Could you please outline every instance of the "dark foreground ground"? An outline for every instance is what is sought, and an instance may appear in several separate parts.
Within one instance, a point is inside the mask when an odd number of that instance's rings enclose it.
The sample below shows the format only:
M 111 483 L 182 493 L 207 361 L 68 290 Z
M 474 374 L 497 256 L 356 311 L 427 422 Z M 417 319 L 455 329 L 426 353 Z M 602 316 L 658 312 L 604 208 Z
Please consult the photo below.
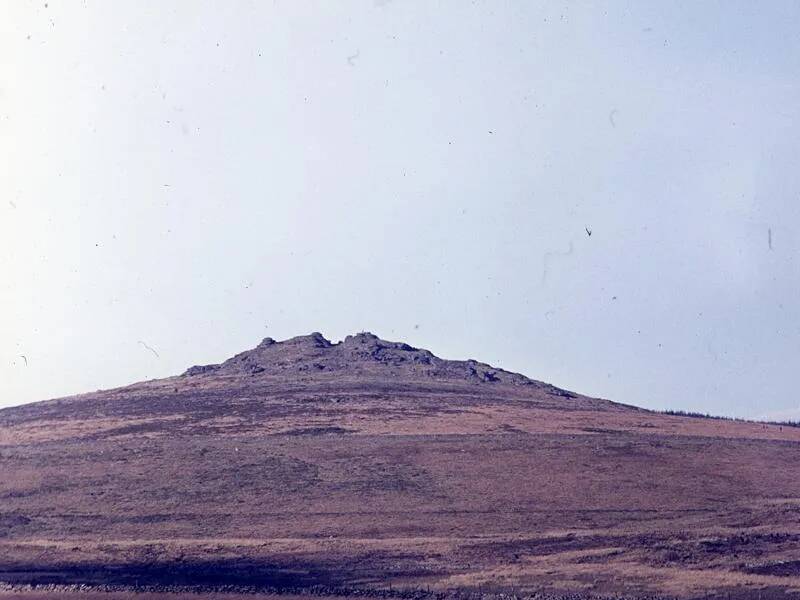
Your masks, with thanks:
M 199 373 L 0 412 L 0 598 L 201 598 L 349 596 L 397 598 L 496 598 L 508 596 L 551 598 L 728 598 L 742 600 L 800 598 L 800 428 L 663 415 L 565 392 L 538 382 L 526 383 L 469 363 L 449 363 L 428 374 L 424 355 L 394 348 L 390 361 L 371 338 L 346 357 L 359 368 L 341 367 L 320 340 L 304 338 L 287 349 L 268 345 L 281 369 L 297 369 L 291 377 L 261 367 L 265 356 L 247 354 L 230 368 L 198 369 Z M 413 369 L 392 361 L 413 355 Z

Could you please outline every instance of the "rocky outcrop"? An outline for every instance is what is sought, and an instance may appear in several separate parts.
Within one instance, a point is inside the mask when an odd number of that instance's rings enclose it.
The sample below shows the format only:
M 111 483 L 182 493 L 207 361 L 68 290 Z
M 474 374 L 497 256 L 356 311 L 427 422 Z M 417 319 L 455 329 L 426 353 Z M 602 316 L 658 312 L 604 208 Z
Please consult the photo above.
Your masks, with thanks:
M 268 337 L 253 349 L 239 354 L 218 365 L 193 366 L 182 375 L 187 377 L 225 375 L 269 376 L 282 375 L 332 373 L 395 378 L 425 378 L 519 385 L 530 385 L 538 383 L 520 374 L 510 372 L 473 360 L 462 361 L 441 359 L 427 350 L 414 347 L 406 343 L 388 341 L 368 332 L 347 336 L 342 342 L 332 343 L 318 332 L 296 337 L 280 342 Z

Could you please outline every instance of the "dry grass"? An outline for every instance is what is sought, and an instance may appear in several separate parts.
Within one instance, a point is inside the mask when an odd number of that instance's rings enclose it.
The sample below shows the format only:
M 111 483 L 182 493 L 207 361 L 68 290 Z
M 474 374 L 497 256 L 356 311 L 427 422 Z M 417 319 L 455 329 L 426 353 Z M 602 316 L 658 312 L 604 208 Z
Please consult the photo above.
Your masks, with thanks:
M 274 378 L 222 377 L 216 380 L 178 378 L 0 412 L 0 581 L 34 568 L 50 570 L 67 582 L 114 576 L 101 568 L 139 569 L 143 565 L 203 569 L 227 578 L 255 568 L 262 578 L 291 573 L 301 582 L 357 587 L 512 588 L 520 592 L 548 589 L 587 594 L 671 594 L 685 599 L 712 592 L 792 594 L 800 590 L 800 570 L 791 571 L 800 553 L 800 429 L 743 422 L 691 418 L 653 413 L 581 396 L 560 396 L 543 387 L 329 378 L 288 383 Z

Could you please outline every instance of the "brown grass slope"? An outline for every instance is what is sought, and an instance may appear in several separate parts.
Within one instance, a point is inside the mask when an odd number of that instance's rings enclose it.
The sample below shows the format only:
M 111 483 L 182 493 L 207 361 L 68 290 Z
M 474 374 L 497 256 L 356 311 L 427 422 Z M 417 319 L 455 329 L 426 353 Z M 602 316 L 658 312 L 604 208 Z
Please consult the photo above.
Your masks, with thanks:
M 287 591 L 314 586 L 329 590 L 462 590 L 567 593 L 586 598 L 600 595 L 759 598 L 800 597 L 800 429 L 752 423 L 668 416 L 575 394 L 473 361 L 445 361 L 424 350 L 359 333 L 336 345 L 316 333 L 282 342 L 270 340 L 221 364 L 191 368 L 182 376 L 0 411 L 0 582 L 110 585 L 128 589 L 230 585 Z

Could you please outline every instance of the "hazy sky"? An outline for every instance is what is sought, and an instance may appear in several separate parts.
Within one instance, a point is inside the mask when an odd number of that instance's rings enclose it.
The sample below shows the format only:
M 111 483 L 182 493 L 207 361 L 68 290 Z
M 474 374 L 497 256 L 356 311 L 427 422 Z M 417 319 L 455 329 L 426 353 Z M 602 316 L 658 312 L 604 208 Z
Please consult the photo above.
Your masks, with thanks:
M 361 329 L 430 349 L 445 358 L 474 358 L 587 394 L 652 408 L 678 408 L 741 416 L 800 417 L 796 380 L 800 353 L 800 2 L 411 2 L 403 0 L 344 2 L 4 2 L 0 14 L 0 407 L 180 373 L 192 364 L 220 361 L 268 336 L 280 339 L 319 330 L 334 341 Z

